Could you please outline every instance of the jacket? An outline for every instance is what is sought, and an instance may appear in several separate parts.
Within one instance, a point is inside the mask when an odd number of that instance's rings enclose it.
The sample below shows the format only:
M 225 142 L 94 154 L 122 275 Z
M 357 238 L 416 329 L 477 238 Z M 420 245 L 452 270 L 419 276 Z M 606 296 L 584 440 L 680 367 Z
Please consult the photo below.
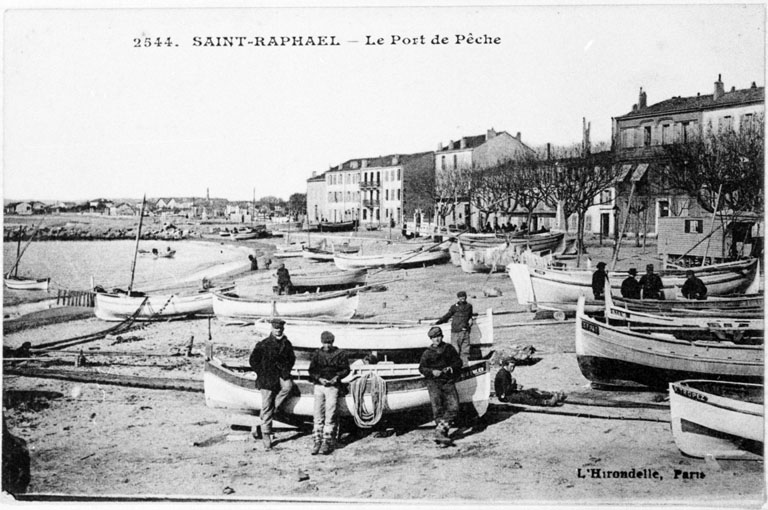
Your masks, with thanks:
M 603 296 L 605 288 L 605 283 L 608 278 L 607 273 L 603 270 L 599 269 L 593 273 L 591 286 L 593 291 L 594 296 L 596 299 Z
M 462 365 L 462 360 L 454 347 L 448 343 L 442 342 L 436 347 L 431 346 L 424 351 L 420 360 L 419 369 L 420 373 L 426 378 L 444 382 L 454 381 L 458 379 Z M 438 370 L 445 371 L 439 376 L 435 377 L 431 370 Z
M 501 399 L 508 396 L 517 390 L 517 386 L 516 379 L 512 377 L 511 373 L 502 367 L 497 373 L 494 380 L 494 389 L 497 398 Z
M 320 349 L 316 350 L 311 356 L 308 372 L 311 380 L 316 384 L 320 384 L 319 378 L 329 379 L 336 377 L 337 381 L 333 386 L 341 386 L 341 380 L 351 373 L 347 352 L 334 346 L 327 351 Z
M 642 289 L 642 299 L 665 299 L 662 292 L 663 288 L 663 284 L 661 279 L 656 273 L 642 275 L 639 284 Z
M 280 378 L 287 380 L 291 378 L 291 371 L 295 362 L 295 356 L 292 345 L 285 335 L 279 341 L 271 333 L 268 337 L 257 343 L 252 352 L 249 359 L 250 366 L 257 373 L 256 388 L 270 390 L 280 390 Z
M 471 304 L 467 302 L 463 303 L 457 302 L 450 307 L 448 312 L 434 324 L 441 324 L 446 322 L 450 319 L 452 319 L 451 326 L 451 331 L 454 332 L 469 331 L 470 327 L 470 323 L 469 323 L 473 316 L 473 308 Z
M 691 278 L 687 279 L 682 287 L 681 292 L 684 298 L 701 300 L 706 299 L 707 291 L 706 285 L 704 284 L 702 280 L 695 276 Z
M 622 297 L 632 299 L 640 299 L 641 295 L 641 287 L 638 281 L 633 277 L 629 276 L 622 282 L 621 289 L 621 293 Z

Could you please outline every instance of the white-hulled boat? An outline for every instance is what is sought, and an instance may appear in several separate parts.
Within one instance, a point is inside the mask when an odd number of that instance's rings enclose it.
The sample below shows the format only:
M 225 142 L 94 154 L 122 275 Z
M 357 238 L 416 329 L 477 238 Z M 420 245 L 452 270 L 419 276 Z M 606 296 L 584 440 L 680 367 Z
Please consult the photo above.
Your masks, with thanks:
M 343 291 L 324 293 L 312 293 L 289 295 L 257 295 L 242 297 L 225 293 L 213 293 L 213 311 L 218 318 L 243 319 L 251 319 L 276 316 L 283 317 L 330 317 L 348 319 L 354 316 L 359 304 L 359 295 L 354 289 Z
M 764 363 L 763 345 L 751 345 L 719 340 L 691 340 L 680 339 L 669 333 L 655 332 L 638 332 L 625 327 L 612 326 L 596 318 L 589 317 L 583 312 L 584 297 L 578 300 L 575 329 L 575 348 L 579 367 L 584 377 L 596 384 L 607 386 L 647 386 L 657 388 L 666 388 L 669 382 L 685 379 L 701 378 L 756 383 L 762 383 Z
M 334 262 L 338 268 L 346 270 L 361 269 L 365 268 L 369 269 L 376 268 L 392 268 L 397 269 L 402 268 L 419 267 L 425 265 L 437 264 L 445 262 L 449 259 L 446 242 L 434 247 L 424 250 L 411 250 L 403 252 L 372 255 L 344 254 L 335 253 L 334 258 Z
M 764 433 L 764 387 L 760 384 L 751 384 L 706 380 L 685 380 L 669 384 L 669 392 L 672 432 L 676 444 L 683 453 L 695 457 L 703 457 L 711 455 L 716 459 L 760 459 L 763 455 Z
M 16 276 L 10 276 L 6 275 L 4 278 L 4 283 L 6 288 L 14 290 L 38 290 L 47 291 L 50 283 L 50 278 L 31 278 Z
M 631 310 L 670 314 L 675 312 L 686 313 L 756 313 L 764 311 L 764 294 L 744 294 L 731 296 L 715 296 L 702 300 L 694 300 L 678 297 L 673 300 L 630 299 L 617 296 L 612 296 L 614 303 L 619 306 Z
M 279 258 L 283 258 L 302 257 L 303 251 L 303 243 L 285 246 L 278 246 L 277 250 L 272 254 L 272 257 Z
M 335 337 L 334 345 L 347 351 L 351 359 L 361 359 L 372 352 L 380 358 L 397 363 L 418 362 L 422 353 L 429 345 L 428 332 L 435 320 L 425 321 L 421 324 L 411 323 L 375 323 L 360 321 L 319 321 L 288 319 L 286 323 L 286 332 L 298 357 L 307 357 L 320 347 L 320 336 L 323 331 L 331 331 Z M 474 324 L 470 331 L 470 358 L 475 359 L 483 357 L 492 351 L 494 344 L 493 319 L 492 309 L 488 309 L 485 314 L 479 314 L 475 319 Z M 267 336 L 272 329 L 267 320 L 256 321 L 255 328 L 258 334 Z
M 147 295 L 134 292 L 130 295 L 126 293 L 116 293 L 96 292 L 94 298 L 94 313 L 97 318 L 107 321 L 122 321 L 133 316 L 139 311 L 135 318 L 140 321 L 161 320 L 184 318 L 200 314 L 213 314 L 213 292 L 218 291 L 224 292 L 234 289 L 234 283 L 228 285 L 202 290 L 174 293 Z
M 422 411 L 426 422 L 431 421 L 430 401 L 424 377 L 418 372 L 418 364 L 385 364 L 353 365 L 351 375 L 344 380 L 350 385 L 350 391 L 338 401 L 338 413 L 341 418 L 361 415 L 357 410 L 364 404 L 366 410 L 374 409 L 373 392 L 380 405 L 381 416 L 386 417 L 406 413 L 410 421 Z M 206 405 L 212 408 L 223 409 L 229 412 L 258 415 L 262 408 L 261 393 L 255 386 L 256 375 L 249 367 L 230 365 L 214 357 L 210 357 L 206 360 L 204 372 L 204 385 Z M 462 367 L 456 386 L 462 411 L 483 417 L 488 408 L 491 381 L 487 360 L 479 360 Z M 308 380 L 307 368 L 294 368 L 292 374 L 298 391 L 291 394 L 280 410 L 283 414 L 304 419 L 312 419 L 314 407 L 314 394 L 313 383 Z M 359 392 L 354 390 L 355 383 L 362 384 Z
M 531 304 L 537 301 L 550 302 L 576 302 L 581 295 L 592 297 L 591 282 L 593 271 L 588 269 L 559 268 L 551 267 L 536 267 L 528 264 L 512 263 L 507 266 L 507 270 L 513 283 L 519 304 Z M 759 285 L 759 263 L 757 258 L 732 262 L 691 268 L 707 287 L 709 296 L 717 296 L 743 292 L 756 292 L 755 285 Z M 664 291 L 666 299 L 675 299 L 677 290 L 682 287 L 686 279 L 685 270 L 676 269 L 658 271 L 664 286 Z M 629 275 L 623 271 L 612 271 L 608 273 L 613 293 L 619 295 L 621 284 Z
M 297 273 L 295 272 L 291 274 L 291 282 L 294 290 L 298 292 L 308 292 L 327 291 L 347 289 L 365 285 L 367 278 L 367 269 L 361 269 L 350 271 L 330 271 L 310 273 Z
M 674 301 L 679 307 L 651 312 L 646 310 L 638 311 L 614 302 L 610 292 L 606 288 L 605 299 L 605 317 L 609 320 L 628 324 L 632 326 L 645 325 L 676 327 L 704 328 L 712 330 L 745 331 L 764 331 L 764 321 L 762 309 L 759 313 L 752 312 L 743 313 L 736 309 L 685 309 L 687 302 Z
M 516 247 L 506 243 L 490 248 L 474 247 L 465 247 L 461 241 L 457 241 L 461 270 L 466 273 L 487 272 L 503 272 L 507 265 L 518 260 Z

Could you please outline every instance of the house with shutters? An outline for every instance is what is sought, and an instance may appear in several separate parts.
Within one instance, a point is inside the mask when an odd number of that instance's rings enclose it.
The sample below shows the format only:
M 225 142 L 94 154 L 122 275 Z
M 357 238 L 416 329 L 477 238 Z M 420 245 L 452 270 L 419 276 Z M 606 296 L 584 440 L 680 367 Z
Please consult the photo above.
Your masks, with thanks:
M 618 224 L 618 210 L 625 211 L 631 194 L 631 213 L 628 218 L 626 232 L 651 236 L 658 235 L 661 219 L 671 216 L 683 216 L 700 217 L 706 214 L 691 197 L 667 189 L 662 185 L 661 172 L 666 164 L 664 146 L 706 134 L 707 130 L 734 128 L 753 122 L 764 115 L 764 87 L 757 87 L 754 81 L 750 87 L 741 89 L 734 87 L 727 91 L 719 75 L 711 94 L 701 94 L 671 97 L 656 103 L 648 104 L 647 92 L 640 88 L 638 101 L 627 114 L 612 118 L 612 146 L 620 166 L 618 183 L 613 193 L 616 207 L 600 212 L 599 232 L 609 236 L 622 229 Z

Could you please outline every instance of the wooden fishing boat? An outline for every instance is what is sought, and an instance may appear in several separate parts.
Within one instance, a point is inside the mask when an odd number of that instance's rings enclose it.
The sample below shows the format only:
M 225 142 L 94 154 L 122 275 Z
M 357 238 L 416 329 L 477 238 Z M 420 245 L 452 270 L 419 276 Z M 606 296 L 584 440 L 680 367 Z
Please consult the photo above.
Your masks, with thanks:
M 50 283 L 50 278 L 31 278 L 20 276 L 12 276 L 6 275 L 4 278 L 4 283 L 6 288 L 14 290 L 38 290 L 47 291 Z
M 164 252 L 140 249 L 138 253 L 142 255 L 152 256 L 155 258 L 172 258 L 176 255 L 176 250 L 169 249 Z
M 147 295 L 135 292 L 127 293 L 118 293 L 96 292 L 94 298 L 94 313 L 97 318 L 107 321 L 123 321 L 135 315 L 135 319 L 140 321 L 163 320 L 185 318 L 200 314 L 213 314 L 213 292 L 222 292 L 231 291 L 235 286 L 233 282 L 222 286 L 202 290 L 173 293 L 168 293 Z
M 334 253 L 351 254 L 359 252 L 361 246 L 351 246 L 347 244 L 337 246 L 331 245 L 330 249 L 323 247 L 311 247 L 305 246 L 303 247 L 302 256 L 307 259 L 324 262 L 333 262 Z
M 505 245 L 514 246 L 519 252 L 527 249 L 533 252 L 552 252 L 556 251 L 563 246 L 564 236 L 564 232 L 550 232 L 534 234 L 529 235 L 516 232 L 515 233 L 481 234 L 461 233 L 456 238 L 456 242 L 461 242 L 465 248 L 492 248 L 501 245 Z
M 328 291 L 348 289 L 365 285 L 368 271 L 365 268 L 360 270 L 346 271 L 331 271 L 308 273 L 291 273 L 291 280 L 292 286 L 295 292 L 309 292 Z
M 346 270 L 369 268 L 386 268 L 401 269 L 443 263 L 449 259 L 446 242 L 425 250 L 424 249 L 412 250 L 402 252 L 373 255 L 339 254 L 334 254 L 334 262 L 338 268 Z
M 591 283 L 593 270 L 551 267 L 537 267 L 529 264 L 514 263 L 507 265 L 507 270 L 513 283 L 519 304 L 529 304 L 537 301 L 550 302 L 576 302 L 580 296 L 592 296 Z M 756 292 L 755 285 L 759 285 L 759 263 L 756 258 L 732 262 L 691 268 L 707 287 L 709 296 L 727 295 L 742 292 Z M 665 297 L 672 300 L 676 297 L 677 289 L 682 288 L 686 278 L 685 270 L 675 269 L 658 271 L 664 286 Z M 622 281 L 629 276 L 625 271 L 612 271 L 608 273 L 613 294 L 619 295 Z
M 459 253 L 460 265 L 463 272 L 467 273 L 486 272 L 501 272 L 505 271 L 508 264 L 518 261 L 517 254 L 517 248 L 506 242 L 491 248 L 469 247 L 465 247 L 461 241 L 457 241 Z
M 341 418 L 360 417 L 359 408 L 377 411 L 384 417 L 407 414 L 409 422 L 414 423 L 423 415 L 425 423 L 431 421 L 430 402 L 425 380 L 419 372 L 417 364 L 398 364 L 383 363 L 372 365 L 353 365 L 351 374 L 344 381 L 351 391 L 339 399 L 338 412 Z M 235 413 L 258 415 L 262 407 L 261 393 L 255 386 L 256 374 L 247 366 L 229 364 L 215 357 L 207 357 L 204 369 L 204 386 L 206 405 L 211 408 L 221 409 Z M 483 416 L 488 409 L 491 381 L 487 360 L 479 360 L 462 367 L 460 376 L 456 383 L 461 411 L 469 416 Z M 313 416 L 314 402 L 313 383 L 308 380 L 307 365 L 293 369 L 292 376 L 297 389 L 281 407 L 280 412 L 289 417 L 307 420 Z
M 669 384 L 669 392 L 672 432 L 676 444 L 683 454 L 701 458 L 710 455 L 717 459 L 760 459 L 763 455 L 764 433 L 764 387 L 760 384 L 751 384 L 706 380 L 684 380 Z
M 248 231 L 244 232 L 231 232 L 231 239 L 239 241 L 258 238 L 260 234 L 255 231 Z
M 359 304 L 359 296 L 355 289 L 335 292 L 288 295 L 254 295 L 246 297 L 240 297 L 231 293 L 213 293 L 213 311 L 218 318 L 250 319 L 275 316 L 284 317 L 333 317 L 349 319 L 354 316 Z
M 614 302 L 610 292 L 606 288 L 605 299 L 605 317 L 613 323 L 632 326 L 649 325 L 672 327 L 687 327 L 726 331 L 751 331 L 755 332 L 764 331 L 764 317 L 762 308 L 757 312 L 745 312 L 738 309 L 685 309 L 686 303 L 678 302 L 678 308 L 660 309 L 654 313 L 647 309 L 643 310 L 635 310 Z
M 632 310 L 671 314 L 677 311 L 682 314 L 695 313 L 723 313 L 727 314 L 748 313 L 762 314 L 764 310 L 764 294 L 744 294 L 729 296 L 715 296 L 709 297 L 705 300 L 691 300 L 678 296 L 673 300 L 651 300 L 629 299 L 617 296 L 612 296 L 613 302 L 618 306 Z
M 349 321 L 320 321 L 289 319 L 286 323 L 286 333 L 290 339 L 297 357 L 306 358 L 320 346 L 320 336 L 323 331 L 331 331 L 335 337 L 334 345 L 345 350 L 352 359 L 361 359 L 373 353 L 380 359 L 397 363 L 418 362 L 423 352 L 429 345 L 428 332 L 435 320 L 426 321 L 422 323 L 404 322 L 373 323 L 359 320 Z M 488 309 L 485 314 L 478 315 L 470 332 L 470 359 L 478 359 L 487 355 L 492 351 L 494 344 L 493 317 L 492 310 Z M 255 328 L 258 334 L 266 337 L 272 329 L 267 319 L 255 322 Z
M 356 221 L 348 221 L 344 222 L 320 222 L 318 225 L 318 230 L 321 232 L 330 232 L 349 231 L 354 230 L 356 225 Z
M 277 250 L 272 254 L 272 257 L 277 258 L 283 258 L 302 257 L 304 247 L 303 243 L 302 243 L 285 246 L 278 246 Z
M 680 339 L 668 332 L 642 332 L 608 324 L 599 318 L 590 318 L 583 311 L 584 298 L 580 297 L 576 315 L 575 340 L 577 360 L 582 374 L 593 383 L 605 386 L 646 386 L 656 388 L 665 388 L 669 382 L 685 379 L 700 378 L 757 383 L 762 383 L 764 363 L 763 345 L 744 344 L 718 340 L 691 340 Z

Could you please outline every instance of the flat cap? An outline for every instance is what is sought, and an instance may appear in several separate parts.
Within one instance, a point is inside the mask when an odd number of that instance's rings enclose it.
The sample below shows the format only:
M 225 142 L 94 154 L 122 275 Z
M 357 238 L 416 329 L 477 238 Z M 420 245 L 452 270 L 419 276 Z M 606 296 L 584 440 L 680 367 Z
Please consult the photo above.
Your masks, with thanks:
M 602 262 L 599 262 L 595 265 L 599 268 L 600 267 L 605 267 L 606 265 L 606 263 L 601 261 Z
M 437 326 L 432 326 L 428 332 L 428 336 L 429 338 L 442 337 L 443 333 L 441 328 Z
M 457 297 L 467 297 L 467 293 L 464 291 L 460 291 L 457 293 Z
M 514 357 L 510 356 L 509 356 L 502 359 L 502 365 L 506 365 L 510 363 L 515 364 L 516 364 L 516 361 Z
M 270 320 L 271 325 L 276 328 L 283 328 L 285 325 L 285 321 L 281 319 L 277 318 Z
M 327 331 L 323 331 L 321 334 L 321 343 L 333 343 L 335 339 L 335 337 L 331 332 Z
M 632 275 L 636 275 L 637 273 L 637 269 L 633 267 L 634 268 L 629 268 L 628 273 Z

